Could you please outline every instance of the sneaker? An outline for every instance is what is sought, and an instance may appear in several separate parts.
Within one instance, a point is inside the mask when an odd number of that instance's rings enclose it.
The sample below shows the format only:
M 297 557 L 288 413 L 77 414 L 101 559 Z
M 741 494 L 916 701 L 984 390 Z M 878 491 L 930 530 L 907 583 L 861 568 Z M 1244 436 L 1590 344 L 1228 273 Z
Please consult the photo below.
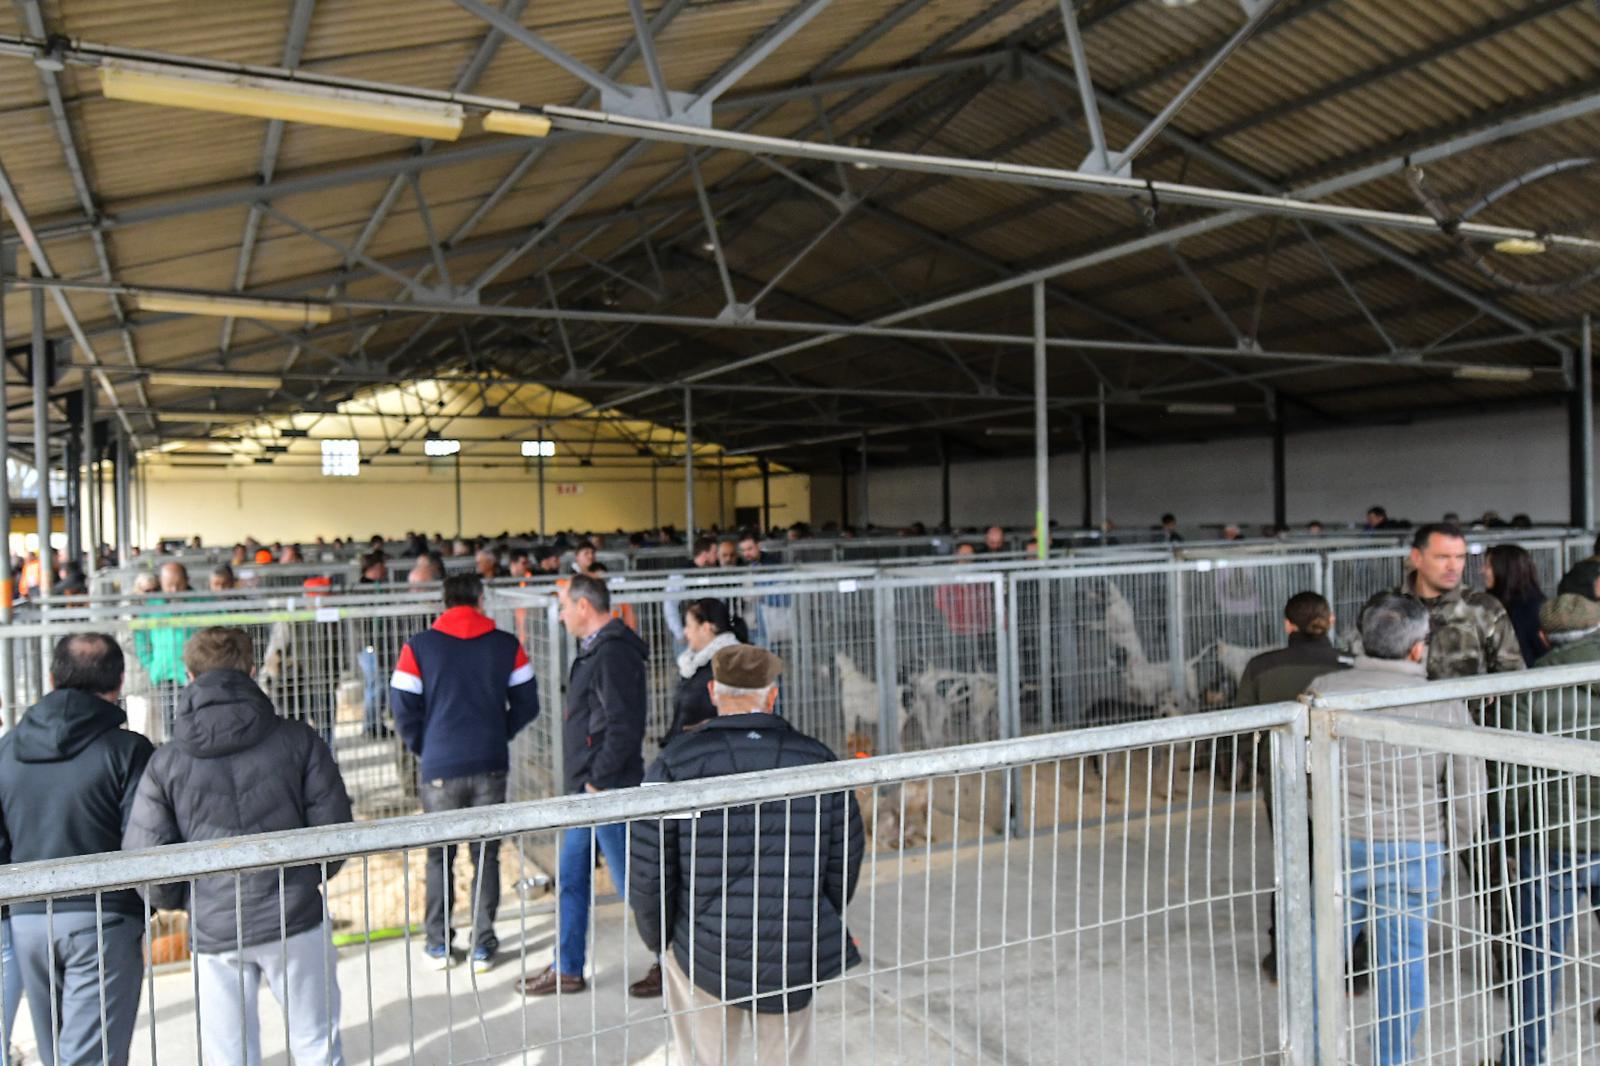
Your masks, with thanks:
M 430 945 L 425 946 L 425 955 L 433 969 L 442 970 L 450 968 L 454 963 L 453 956 L 446 945 Z
M 484 946 L 475 947 L 471 955 L 472 967 L 474 973 L 480 974 L 489 972 L 494 966 L 496 959 L 496 951 L 492 948 Z

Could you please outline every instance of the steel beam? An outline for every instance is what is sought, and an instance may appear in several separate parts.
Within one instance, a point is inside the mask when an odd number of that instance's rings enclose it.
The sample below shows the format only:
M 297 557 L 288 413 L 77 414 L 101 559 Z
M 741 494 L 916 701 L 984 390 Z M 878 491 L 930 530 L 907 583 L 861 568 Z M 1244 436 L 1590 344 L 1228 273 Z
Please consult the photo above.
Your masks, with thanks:
M 41 65 L 37 70 L 72 185 L 85 219 L 93 227 L 99 217 L 99 210 L 88 183 L 81 155 L 60 88 L 58 72 Z M 108 300 L 128 364 L 138 365 L 137 351 L 120 301 L 114 297 Z M 49 37 L 38 0 L 17 0 L 19 13 L 28 32 L 42 39 Z M 102 278 L 109 281 L 114 272 L 104 236 L 97 228 L 90 231 L 91 243 Z M 13 193 L 14 207 L 12 211 L 21 238 L 31 233 L 31 227 L 26 225 L 19 198 Z M 63 303 L 61 310 L 69 322 L 73 322 L 69 309 Z M 47 263 L 39 271 L 46 274 L 52 273 Z M 36 253 L 33 245 L 29 245 L 30 256 Z M 112 405 L 119 403 L 117 397 L 111 396 Z M 148 401 L 141 393 L 141 401 Z M 9 187 L 9 178 L 3 182 Z
M 292 71 L 299 66 L 308 34 L 316 0 L 296 0 L 290 15 L 281 65 L 283 69 Z M 261 213 L 257 205 L 252 204 L 248 212 L 239 250 L 233 285 L 234 291 L 242 291 L 247 284 L 261 221 Z M 270 183 L 274 177 L 284 129 L 283 120 L 268 120 L 264 137 L 258 174 L 261 183 Z M 218 350 L 226 352 L 231 345 L 236 321 L 230 317 L 223 320 Z
M 1239 47 L 1243 45 L 1281 0 L 1253 0 L 1246 21 L 1171 100 L 1116 157 L 1118 165 L 1130 163 L 1162 132 L 1177 114 Z M 1084 99 L 1086 108 L 1092 105 L 1092 90 Z
M 1091 146 L 1091 158 L 1099 172 L 1110 173 L 1112 168 L 1098 106 L 1095 96 L 1085 48 L 1079 26 L 1074 0 L 1059 0 L 1062 22 L 1069 44 L 1074 73 Z
M 830 4 L 832 0 L 804 0 L 764 33 L 733 64 L 721 72 L 697 94 L 702 99 L 713 102 L 722 96 L 747 73 L 758 65 L 807 25 Z
M 517 19 L 478 0 L 453 0 L 461 7 L 507 36 L 599 91 L 626 98 L 634 95 L 634 90 L 595 70 L 524 26 Z
M 769 319 L 743 321 L 670 314 L 566 309 L 445 302 L 412 302 L 346 299 L 330 302 L 330 306 L 359 311 L 402 311 L 461 317 L 580 321 L 625 324 L 638 323 L 684 329 L 734 330 L 814 335 L 790 348 L 809 347 L 847 336 L 955 342 L 1028 348 L 1035 342 L 1030 334 L 914 328 L 896 324 L 929 311 L 927 305 L 885 316 L 863 325 Z M 1153 341 L 1115 341 L 1080 337 L 1049 339 L 1050 347 L 1124 354 L 1162 354 L 1364 366 L 1392 363 L 1414 367 L 1420 364 L 1405 356 L 1392 356 L 1246 349 Z M 170 291 L 193 295 L 225 295 L 204 290 L 154 290 L 149 288 L 42 278 L 12 278 L 16 287 L 47 290 L 126 293 Z M 772 360 L 769 352 L 690 374 L 685 380 L 655 385 L 651 395 L 673 386 L 680 387 Z M 101 368 L 103 372 L 146 374 L 175 367 Z M 1433 361 L 1420 366 L 1450 371 L 1466 364 Z M 1160 247 L 1173 231 L 1167 230 L 1145 239 Z M 966 298 L 946 298 L 951 306 L 967 302 Z M 1553 367 L 1532 367 L 1537 372 L 1560 372 Z M 569 378 L 568 384 L 586 384 Z
M 1143 198 L 1238 213 L 1246 217 L 1261 214 L 1438 234 L 1438 222 L 1424 213 L 1403 213 L 1315 201 L 1308 191 L 1293 196 L 1243 192 L 1055 168 L 888 151 L 694 127 L 680 123 L 548 105 L 544 113 L 560 128 L 636 139 L 867 165 L 900 171 L 928 173 L 1124 199 Z M 1579 235 L 1540 233 L 1534 229 L 1463 222 L 1455 230 L 1464 239 L 1493 242 L 1509 238 L 1541 239 L 1549 246 L 1567 251 L 1600 254 L 1600 240 Z M 1027 287 L 1034 279 L 1010 286 Z

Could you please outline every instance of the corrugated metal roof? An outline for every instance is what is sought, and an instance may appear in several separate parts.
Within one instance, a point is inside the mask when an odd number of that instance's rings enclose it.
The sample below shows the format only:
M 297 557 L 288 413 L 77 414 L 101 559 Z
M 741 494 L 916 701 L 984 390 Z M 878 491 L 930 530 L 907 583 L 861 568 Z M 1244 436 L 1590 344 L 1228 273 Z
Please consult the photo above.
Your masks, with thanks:
M 1373 0 L 1285 0 L 1177 116 L 1172 127 L 1271 181 L 1300 185 L 1509 116 L 1600 91 L 1600 18 L 1577 0 L 1447 0 L 1420 6 Z M 818 137 L 819 102 L 836 137 L 903 150 L 1071 168 L 1089 152 L 1054 0 L 855 0 L 833 4 L 744 78 L 734 95 L 1014 46 L 1013 59 L 992 77 L 971 71 L 838 93 L 718 120 L 773 135 Z M 1147 338 L 1230 347 L 1260 314 L 1259 342 L 1267 348 L 1379 355 L 1386 346 L 1343 286 L 1347 281 L 1397 345 L 1505 336 L 1512 328 L 1327 228 L 1314 228 L 1321 254 L 1292 223 L 1259 219 L 1185 240 L 1179 247 L 1205 294 L 1158 248 L 1053 282 L 1052 328 L 1083 337 Z M 772 316 L 858 322 L 1030 267 L 1101 249 L 1149 233 L 1148 203 L 789 160 L 809 180 L 869 198 L 846 223 L 789 270 L 760 310 Z M 69 66 L 59 81 L 118 281 L 221 291 L 232 286 L 267 127 L 259 120 L 103 100 L 93 72 Z M 483 299 L 542 302 L 541 271 L 554 261 L 563 306 L 716 316 L 723 299 L 680 146 L 649 145 L 617 179 L 594 191 L 558 232 L 497 275 Z M 484 201 L 518 165 L 522 148 L 472 158 L 487 136 L 469 134 L 418 177 L 438 239 L 470 227 L 448 258 L 452 282 L 471 280 L 534 234 L 628 146 L 620 139 L 581 135 L 553 143 L 486 212 Z M 306 70 L 439 90 L 454 87 L 489 27 L 447 0 L 326 0 L 316 6 L 300 63 Z M 1100 0 L 1079 5 L 1097 88 L 1147 113 L 1158 111 L 1241 22 L 1238 5 L 1211 1 L 1173 10 L 1151 0 Z M 293 4 L 286 0 L 227 6 L 129 0 L 45 0 L 49 30 L 88 42 L 249 64 L 280 63 Z M 59 275 L 97 280 L 102 274 L 35 67 L 22 59 L 0 59 L 0 158 Z M 708 153 L 701 172 L 726 217 L 719 225 L 740 299 L 748 299 L 829 224 L 832 207 L 744 156 Z M 753 377 L 846 387 L 863 375 L 910 388 L 969 390 L 975 377 L 1024 393 L 1029 370 L 1025 350 L 851 338 L 785 358 Z M 1286 374 L 1274 384 L 1340 419 L 1402 411 L 1405 404 L 1514 402 L 1561 391 L 1558 376 L 1511 384 L 1442 380 L 1374 364 Z M 662 69 L 675 91 L 699 87 L 794 9 L 795 0 L 689 0 L 658 38 Z M 249 289 L 323 296 L 338 277 L 350 298 L 393 300 L 403 287 L 343 252 L 264 215 L 249 265 Z M 1456 210 L 1496 183 L 1549 161 L 1595 151 L 1600 118 L 1589 115 L 1428 166 L 1428 180 Z M 1437 235 L 1382 232 L 1376 237 L 1438 276 L 1536 325 L 1566 325 L 1592 305 L 1594 287 L 1540 295 L 1503 291 Z M 698 350 L 745 355 L 773 349 L 793 336 L 653 326 L 630 332 L 600 369 L 621 377 L 670 376 L 705 363 Z M 290 123 L 275 161 L 279 182 L 408 159 L 417 146 L 405 138 Z M 608 66 L 633 37 L 625 2 L 527 6 L 521 23 L 596 70 Z M 273 207 L 346 249 L 362 236 L 392 179 L 379 175 L 276 198 Z M 472 91 L 533 104 L 576 101 L 585 85 L 516 41 L 503 39 Z M 1594 233 L 1597 172 L 1587 170 L 1485 211 L 1484 220 Z M 150 366 L 219 366 L 219 322 L 130 311 L 137 357 Z M 301 371 L 331 369 L 330 352 L 378 360 L 414 340 L 422 319 L 352 312 L 363 328 L 340 325 L 296 357 Z M 363 251 L 409 277 L 432 268 L 424 215 L 406 187 Z M 1238 188 L 1234 174 L 1158 139 L 1134 165 L 1137 176 Z M 1029 328 L 1026 291 L 940 312 L 924 323 L 1018 334 Z M 564 364 L 548 332 L 524 322 L 483 342 L 481 355 L 508 369 Z M 1089 355 L 1136 389 L 1214 373 L 1178 355 Z M 127 362 L 105 296 L 75 293 L 69 300 L 103 360 Z M 280 367 L 290 348 L 281 335 L 243 321 L 234 330 L 234 366 Z M 1419 203 L 1400 175 L 1334 197 L 1346 204 L 1416 213 Z M 1552 363 L 1555 353 L 1523 342 L 1457 356 L 1475 362 Z M 1556 253 L 1509 268 L 1536 282 L 1569 277 L 1584 264 Z M 220 192 L 234 202 L 148 222 L 116 220 Z M 1118 423 L 1159 434 L 1204 428 L 1129 408 Z M 1052 388 L 1091 391 L 1095 379 L 1079 359 L 1053 370 Z M 923 420 L 928 407 L 858 400 L 842 410 Z M 622 330 L 574 323 L 575 341 L 597 356 Z M 1111 107 L 1102 116 L 1112 146 L 1134 138 L 1140 122 Z M 28 332 L 28 294 L 6 297 L 8 342 Z M 1068 84 L 1027 77 L 1026 54 L 1060 66 Z M 446 343 L 464 325 L 488 338 L 495 323 L 451 318 L 434 327 Z M 1157 228 L 1204 216 L 1205 211 L 1162 204 Z M 1258 372 L 1274 364 L 1219 355 L 1211 366 Z M 150 388 L 153 403 L 194 403 L 197 393 Z M 459 365 L 467 353 L 450 343 L 434 365 Z M 618 78 L 642 83 L 645 67 L 636 57 Z M 14 11 L 0 9 L 0 32 L 21 32 Z M 1199 395 L 1238 395 L 1246 386 L 1211 386 Z M 47 330 L 67 331 L 48 300 Z

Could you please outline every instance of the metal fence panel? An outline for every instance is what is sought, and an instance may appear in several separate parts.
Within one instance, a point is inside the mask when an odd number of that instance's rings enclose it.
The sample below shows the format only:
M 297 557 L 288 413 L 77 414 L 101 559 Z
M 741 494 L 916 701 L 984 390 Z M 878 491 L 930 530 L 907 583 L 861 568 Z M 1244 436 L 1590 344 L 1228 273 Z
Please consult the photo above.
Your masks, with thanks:
M 734 854 L 725 865 L 690 868 L 685 899 L 732 898 L 726 911 L 786 915 L 785 932 L 751 942 L 726 937 L 698 966 L 752 955 L 791 960 L 785 990 L 814 994 L 808 1007 L 771 1016 L 768 1025 L 809 1030 L 816 1058 L 764 1053 L 758 1061 L 1059 1061 L 1062 1047 L 1100 1059 L 1157 1063 L 1276 1063 L 1290 1049 L 1282 996 L 1255 966 L 1274 886 L 1290 877 L 1289 859 L 1271 845 L 1260 808 L 1189 777 L 1189 755 L 1198 743 L 1269 741 L 1287 752 L 1304 711 L 1289 705 L 1156 723 L 560 799 L 13 868 L 0 877 L 0 904 L 105 892 L 120 885 L 188 884 L 191 895 L 242 884 L 277 884 L 298 868 L 322 891 L 357 900 L 354 920 L 304 940 L 281 934 L 256 948 L 264 963 L 293 956 L 316 994 L 290 998 L 288 1014 L 263 1010 L 260 1053 L 272 1059 L 297 1039 L 325 1047 L 337 1037 L 348 1061 L 682 1061 L 673 1027 L 700 1017 L 718 1043 L 749 1024 L 751 988 L 733 983 L 712 994 L 629 1001 L 622 990 L 653 961 L 638 937 L 638 916 L 617 898 L 610 857 L 593 854 L 578 874 L 588 905 L 589 991 L 524 1000 L 515 985 L 543 970 L 568 917 L 529 884 L 517 851 L 501 858 L 500 963 L 490 972 L 428 966 L 418 932 L 403 922 L 389 935 L 375 924 L 385 905 L 375 871 L 390 868 L 401 910 L 415 916 L 426 857 L 449 845 L 480 856 L 523 834 L 588 833 L 599 824 L 626 824 L 628 847 L 670 832 L 694 854 Z M 135 1062 L 195 1061 L 251 1027 L 234 967 L 220 982 L 204 957 L 188 970 L 160 966 L 183 956 L 159 919 L 146 922 L 141 997 L 131 1039 Z M 862 961 L 836 974 L 814 974 L 819 921 L 789 910 L 809 899 L 814 874 L 789 867 L 750 879 L 738 848 L 776 849 L 796 863 L 820 852 L 819 819 L 849 802 L 861 813 L 829 853 L 861 871 L 835 934 L 859 949 Z M 753 811 L 773 840 L 754 844 L 721 834 L 727 821 Z M 459 927 L 472 890 L 465 862 L 457 872 Z M 6 1036 L 31 1053 L 39 1039 L 26 1020 Z M 715 902 L 685 919 L 717 936 Z M 1008 833 L 994 809 L 1022 811 L 1023 833 Z M 665 878 L 635 853 L 629 861 L 649 885 Z M 752 1062 L 750 1046 L 712 1060 Z M 1302 787 L 1293 772 L 1282 773 L 1282 788 Z

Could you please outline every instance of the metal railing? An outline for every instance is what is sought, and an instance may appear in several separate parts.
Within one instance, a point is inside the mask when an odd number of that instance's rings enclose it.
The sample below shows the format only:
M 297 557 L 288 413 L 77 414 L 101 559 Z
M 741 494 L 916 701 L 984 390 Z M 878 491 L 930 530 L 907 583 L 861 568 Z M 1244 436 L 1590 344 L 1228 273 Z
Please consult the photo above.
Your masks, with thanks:
M 333 929 L 275 936 L 262 949 L 321 969 L 320 1000 L 290 997 L 285 1024 L 261 1027 L 264 1055 L 300 1040 L 341 1041 L 348 1060 L 480 1063 L 536 1055 L 563 1062 L 676 1061 L 695 1033 L 733 1041 L 749 1023 L 752 995 L 802 993 L 810 1004 L 773 1015 L 760 1061 L 1058 1061 L 1064 1055 L 1155 1063 L 1350 1063 L 1376 1061 L 1476 1062 L 1539 1043 L 1550 1062 L 1579 1060 L 1591 1051 L 1600 939 L 1572 902 L 1598 878 L 1587 837 L 1600 841 L 1599 664 L 1455 681 L 646 787 L 0 869 L 0 906 L 41 902 L 59 920 L 67 897 L 90 897 L 100 910 L 113 890 L 185 883 L 191 898 L 242 884 L 284 884 L 291 873 L 355 907 L 331 907 Z M 121 1030 L 102 1021 L 92 1034 L 128 1032 L 141 1062 L 194 1056 L 249 1020 L 235 967 L 219 985 L 211 955 L 227 959 L 251 946 L 196 943 L 199 963 L 183 971 L 163 968 L 189 949 L 160 915 L 144 919 L 139 1016 Z M 499 966 L 433 970 L 422 950 L 422 868 L 445 845 L 482 857 L 504 841 L 515 847 L 500 868 Z M 668 891 L 693 904 L 673 928 L 703 937 L 690 965 L 728 974 L 740 960 L 781 959 L 774 978 L 694 993 L 671 971 L 663 994 L 635 1001 L 622 993 L 654 960 L 640 936 Z M 841 896 L 836 957 L 814 935 L 823 910 L 747 935 L 720 917 L 819 906 L 821 818 L 854 803 L 862 818 L 843 835 Z M 515 983 L 541 974 L 556 941 L 587 947 L 589 988 L 525 999 Z M 558 869 L 554 898 L 526 859 L 528 841 L 576 833 L 575 861 Z M 1227 792 L 1209 768 L 1219 755 L 1268 765 L 1263 798 Z M 380 869 L 396 870 L 402 922 L 383 928 Z M 771 877 L 748 877 L 750 849 L 788 857 Z M 753 813 L 770 842 L 723 834 L 721 827 Z M 623 826 L 623 855 L 588 842 L 597 826 Z M 1256 964 L 1277 927 L 1275 981 Z M 455 905 L 464 915 L 475 888 L 461 871 Z M 89 980 L 105 982 L 116 955 L 102 951 Z M 62 1020 L 28 1004 L 50 1040 Z M 6 1036 L 26 1046 L 32 1026 L 24 1020 Z M 854 955 L 861 960 L 834 973 L 825 960 Z M 1441 800 L 1462 812 L 1442 830 Z
M 1296 884 L 1291 852 L 1271 842 L 1261 808 L 1189 773 L 1194 754 L 1205 745 L 1268 745 L 1281 809 L 1296 823 L 1302 706 L 1287 705 L 507 805 L 13 867 L 0 871 L 0 906 L 40 901 L 60 921 L 62 900 L 177 883 L 195 900 L 246 885 L 283 885 L 292 876 L 361 902 L 352 923 L 327 930 L 289 931 L 289 918 L 266 944 L 198 942 L 195 966 L 173 972 L 160 967 L 186 951 L 157 917 L 144 919 L 143 996 L 131 1025 L 98 1027 L 94 1035 L 127 1031 L 140 1061 L 190 1061 L 198 1048 L 234 1047 L 253 1020 L 253 987 L 240 995 L 237 954 L 319 975 L 314 996 L 289 997 L 287 1016 L 261 1019 L 261 1054 L 340 1042 L 348 1061 L 500 1062 L 531 1054 L 570 1064 L 654 1060 L 687 1028 L 736 1036 L 753 993 L 811 994 L 810 1006 L 775 1017 L 811 1037 L 803 1055 L 763 1046 L 761 1062 L 1049 1061 L 1064 1047 L 1100 1048 L 1128 1062 L 1270 1062 L 1295 1049 L 1287 1000 L 1259 978 L 1252 957 L 1277 885 Z M 654 961 L 639 937 L 640 915 L 614 897 L 621 877 L 608 852 L 604 878 L 586 876 L 597 856 L 586 835 L 598 825 L 627 825 L 631 893 L 667 886 L 668 870 L 631 849 L 672 831 L 678 852 L 738 856 L 752 842 L 719 834 L 721 825 L 754 811 L 792 864 L 823 853 L 816 819 L 842 802 L 861 812 L 828 857 L 857 876 L 843 878 L 841 944 L 819 945 L 812 914 L 744 937 L 714 917 L 801 905 L 817 872 L 695 885 L 698 867 L 679 890 L 710 904 L 693 922 L 713 946 L 687 965 L 732 973 L 742 959 L 787 958 L 777 982 L 688 996 L 669 979 L 665 995 L 630 1001 L 622 991 Z M 591 918 L 572 930 L 570 903 L 543 897 L 519 851 L 500 864 L 499 965 L 488 973 L 430 967 L 419 927 L 378 939 L 376 868 L 399 870 L 401 895 L 417 916 L 425 858 L 449 844 L 471 853 L 554 833 L 578 833 L 582 862 L 557 878 L 579 878 Z M 515 986 L 546 968 L 552 942 L 587 936 L 590 989 L 525 1000 Z M 1304 926 L 1303 892 L 1278 894 L 1279 927 Z M 860 963 L 812 977 L 826 958 L 858 954 Z M 113 980 L 114 953 L 90 968 L 89 982 Z M 26 1047 L 29 1023 L 4 1034 Z M 455 904 L 464 916 L 472 890 L 465 882 Z

